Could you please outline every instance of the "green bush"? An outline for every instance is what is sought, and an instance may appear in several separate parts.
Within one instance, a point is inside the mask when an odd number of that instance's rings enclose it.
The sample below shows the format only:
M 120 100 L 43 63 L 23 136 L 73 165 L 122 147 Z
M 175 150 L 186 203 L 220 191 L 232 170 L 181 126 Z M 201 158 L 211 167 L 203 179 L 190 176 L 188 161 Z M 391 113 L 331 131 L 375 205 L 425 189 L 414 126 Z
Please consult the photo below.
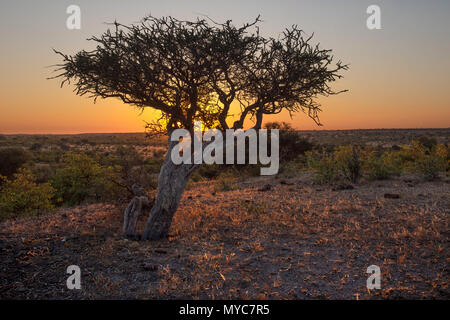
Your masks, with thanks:
M 3 176 L 0 176 L 1 183 L 0 186 L 0 219 L 4 219 L 17 216 L 27 216 L 36 214 L 53 209 L 52 200 L 55 191 L 49 183 L 37 184 L 34 175 L 29 171 L 22 168 L 19 172 L 14 174 L 11 180 Z
M 316 182 L 321 184 L 326 183 L 330 183 L 338 180 L 339 176 L 338 167 L 333 155 L 325 152 L 320 153 L 316 151 L 310 151 L 306 153 L 306 160 L 308 168 L 313 171 L 313 177 Z
M 163 158 L 165 155 L 167 151 L 164 149 L 158 149 L 154 151 L 153 152 L 153 157 L 159 159 Z
M 224 173 L 219 176 L 214 187 L 214 191 L 217 192 L 225 192 L 235 190 L 237 189 L 236 183 L 235 185 L 233 176 L 227 173 Z
M 60 161 L 63 153 L 59 150 L 52 148 L 50 150 L 46 151 L 41 151 L 43 150 L 33 152 L 33 161 L 36 162 L 51 163 L 55 163 Z
M 401 172 L 401 163 L 398 157 L 395 152 L 387 152 L 381 153 L 375 150 L 366 150 L 363 154 L 364 162 L 363 169 L 364 167 L 364 172 L 370 180 L 382 180 L 387 179 L 395 175 L 398 176 Z
M 424 136 L 421 136 L 415 140 L 415 144 L 416 143 L 429 150 L 430 150 L 436 146 L 437 146 L 437 142 L 436 138 L 432 137 Z
M 36 178 L 36 182 L 39 183 L 43 183 L 50 182 L 54 176 L 54 175 L 56 171 L 56 166 L 54 165 L 49 164 L 45 163 L 35 163 L 31 168 L 33 174 Z
M 196 173 L 196 177 L 194 178 L 193 176 L 193 180 L 197 179 L 197 181 L 203 180 L 200 178 L 204 178 L 208 180 L 216 179 L 224 170 L 225 169 L 223 166 L 216 164 L 212 164 L 210 165 L 203 165 Z
M 281 131 L 292 131 L 294 130 L 292 126 L 288 123 L 283 121 L 279 122 L 277 121 L 273 121 L 275 122 L 267 122 L 265 125 L 266 130 L 277 129 Z
M 300 156 L 313 149 L 313 144 L 307 139 L 302 137 L 299 132 L 293 131 L 280 131 L 279 139 L 280 153 L 280 162 L 286 163 L 295 159 Z
M 116 198 L 117 194 L 121 194 L 123 191 L 116 182 L 120 180 L 120 166 L 102 166 L 94 159 L 84 154 L 75 154 L 70 152 L 63 155 L 63 166 L 57 169 L 54 177 L 51 183 L 56 190 L 56 199 L 58 203 L 63 203 L 69 205 L 75 205 L 83 202 L 100 201 L 105 201 Z
M 23 149 L 19 147 L 10 147 L 6 148 L 0 148 L 0 174 L 7 177 L 11 177 L 15 173 L 30 159 L 29 155 L 30 154 Z
M 436 146 L 435 152 L 437 156 L 443 159 L 444 159 L 444 170 L 449 173 L 450 169 L 450 146 L 447 146 L 443 144 L 440 144 Z
M 344 179 L 350 181 L 348 182 L 357 183 L 361 177 L 362 171 L 361 148 L 351 145 L 347 145 L 345 146 L 339 146 L 337 150 L 335 151 L 334 156 L 338 169 L 342 175 Z
M 129 190 L 131 190 L 131 186 L 136 183 L 145 189 L 155 189 L 157 184 L 153 175 L 159 173 L 161 163 L 155 169 L 152 164 L 148 164 L 152 161 L 144 159 L 142 155 L 137 151 L 135 147 L 125 147 L 121 146 L 114 152 L 100 160 L 102 165 L 107 166 L 114 166 L 120 168 L 119 173 L 119 183 L 124 186 Z
M 32 151 L 38 151 L 42 148 L 42 144 L 37 142 L 34 142 L 30 147 L 29 149 Z
M 283 122 L 269 122 L 265 124 L 265 128 L 269 130 L 276 129 L 280 130 L 279 133 L 279 155 L 281 163 L 286 163 L 292 161 L 298 157 L 313 149 L 313 144 L 307 139 L 301 136 L 300 132 L 294 130 L 289 123 Z M 268 149 L 270 150 L 270 146 Z
M 427 181 L 431 181 L 436 179 L 439 177 L 439 173 L 446 171 L 448 163 L 447 154 L 443 152 L 447 149 L 444 145 L 434 146 L 430 149 L 422 144 L 418 141 L 413 141 L 411 151 L 415 156 L 414 167 L 415 171 L 422 174 Z

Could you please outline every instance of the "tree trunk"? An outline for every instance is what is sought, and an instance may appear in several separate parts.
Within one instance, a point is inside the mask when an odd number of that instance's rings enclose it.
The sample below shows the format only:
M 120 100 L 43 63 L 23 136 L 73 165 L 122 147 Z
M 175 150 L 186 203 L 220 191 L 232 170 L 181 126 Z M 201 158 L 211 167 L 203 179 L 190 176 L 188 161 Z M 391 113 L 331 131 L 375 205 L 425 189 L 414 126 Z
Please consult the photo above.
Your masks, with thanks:
M 201 165 L 185 164 L 175 165 L 171 159 L 171 151 L 176 143 L 170 141 L 169 148 L 160 171 L 158 182 L 158 190 L 155 202 L 150 212 L 142 238 L 144 240 L 155 240 L 167 237 L 174 215 L 177 209 L 183 192 L 190 177 Z
M 150 206 L 149 199 L 145 195 L 144 189 L 137 184 L 133 184 L 131 188 L 134 195 L 133 199 L 130 202 L 124 212 L 124 217 L 123 232 L 126 237 L 139 238 L 136 232 L 138 218 L 142 215 L 142 211 Z
M 149 202 L 147 197 L 143 196 L 135 196 L 128 205 L 124 213 L 124 217 L 123 232 L 126 237 L 133 238 L 139 238 L 136 232 L 137 222 L 142 213 L 142 210 L 149 206 Z

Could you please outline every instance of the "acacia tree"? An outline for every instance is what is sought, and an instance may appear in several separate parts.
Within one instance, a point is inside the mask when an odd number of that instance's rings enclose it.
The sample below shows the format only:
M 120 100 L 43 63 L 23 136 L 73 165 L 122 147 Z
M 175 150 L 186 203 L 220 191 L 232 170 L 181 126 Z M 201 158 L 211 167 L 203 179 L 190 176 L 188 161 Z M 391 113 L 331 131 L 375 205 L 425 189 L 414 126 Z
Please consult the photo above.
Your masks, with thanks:
M 330 83 L 341 77 L 341 71 L 348 67 L 339 61 L 335 64 L 330 50 L 325 50 L 311 44 L 311 37 L 305 37 L 303 32 L 296 26 L 287 29 L 277 38 L 265 38 L 259 34 L 260 18 L 256 18 L 253 22 L 237 27 L 230 21 L 220 24 L 205 18 L 194 21 L 183 21 L 170 17 L 159 18 L 148 16 L 138 24 L 128 26 L 115 22 L 112 27 L 100 36 L 88 39 L 96 44 L 95 49 L 88 51 L 84 50 L 70 56 L 54 50 L 64 59 L 58 66 L 59 74 L 53 78 L 62 78 L 61 86 L 72 82 L 78 95 L 87 95 L 95 100 L 99 98 L 116 98 L 142 109 L 149 107 L 160 111 L 162 117 L 149 125 L 150 129 L 164 130 L 169 136 L 176 128 L 183 128 L 193 132 L 195 121 L 202 121 L 206 127 L 222 130 L 244 128 L 244 122 L 249 119 L 254 122 L 254 129 L 260 129 L 264 114 L 276 114 L 286 109 L 290 113 L 303 111 L 319 125 L 318 114 L 321 110 L 315 99 L 321 95 L 330 95 L 340 93 L 331 89 Z M 157 196 L 149 215 L 142 239 L 159 239 L 167 236 L 172 220 L 187 182 L 191 175 L 202 165 L 196 164 L 175 165 L 171 160 L 171 151 L 178 142 L 171 142 L 169 137 L 168 148 L 159 176 Z M 232 102 L 240 105 L 240 113 L 232 118 L 230 113 Z

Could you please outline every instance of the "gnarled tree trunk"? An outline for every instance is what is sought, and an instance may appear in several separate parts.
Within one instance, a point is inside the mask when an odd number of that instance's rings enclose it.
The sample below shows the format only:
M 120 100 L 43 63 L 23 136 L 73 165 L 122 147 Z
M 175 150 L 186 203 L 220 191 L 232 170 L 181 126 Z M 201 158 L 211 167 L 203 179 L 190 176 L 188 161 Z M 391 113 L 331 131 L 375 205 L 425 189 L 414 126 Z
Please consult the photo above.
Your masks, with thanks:
M 149 207 L 150 203 L 143 190 L 140 186 L 135 184 L 131 187 L 134 195 L 134 197 L 130 202 L 124 212 L 124 216 L 123 233 L 126 237 L 138 238 L 136 231 L 137 223 L 138 219 L 142 214 L 143 210 Z
M 190 177 L 201 165 L 197 164 L 185 164 L 175 165 L 172 161 L 171 156 L 171 152 L 176 143 L 174 142 L 169 142 L 169 149 L 166 155 L 159 175 L 158 184 L 158 190 L 155 202 L 150 212 L 142 238 L 145 240 L 155 240 L 167 237 L 174 215 L 177 209 L 183 192 Z
M 123 232 L 126 237 L 139 237 L 136 233 L 137 222 L 141 214 L 143 209 L 149 205 L 148 197 L 143 196 L 141 197 L 134 197 L 128 205 L 124 213 L 124 219 Z

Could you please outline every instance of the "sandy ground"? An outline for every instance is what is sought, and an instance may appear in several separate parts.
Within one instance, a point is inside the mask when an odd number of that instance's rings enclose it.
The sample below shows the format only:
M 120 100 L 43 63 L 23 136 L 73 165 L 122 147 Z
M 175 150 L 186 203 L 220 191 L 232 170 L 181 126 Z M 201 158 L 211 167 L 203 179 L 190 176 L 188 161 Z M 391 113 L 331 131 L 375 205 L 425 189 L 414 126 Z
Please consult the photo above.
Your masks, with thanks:
M 185 192 L 168 239 L 154 242 L 131 241 L 121 237 L 122 211 L 125 204 L 98 204 L 64 209 L 38 217 L 9 220 L 0 224 L 0 299 L 131 299 L 178 299 L 393 299 L 416 298 L 449 299 L 449 238 L 450 186 L 448 181 L 424 182 L 414 177 L 403 177 L 392 180 L 361 183 L 350 189 L 314 185 L 305 174 L 294 178 L 256 178 L 229 182 L 231 191 L 225 191 L 214 181 L 197 183 Z M 68 290 L 66 286 L 66 267 L 77 264 L 81 269 L 82 290 Z M 366 289 L 367 269 L 372 264 L 381 268 L 381 290 Z M 385 198 L 385 193 L 398 194 L 400 198 Z

